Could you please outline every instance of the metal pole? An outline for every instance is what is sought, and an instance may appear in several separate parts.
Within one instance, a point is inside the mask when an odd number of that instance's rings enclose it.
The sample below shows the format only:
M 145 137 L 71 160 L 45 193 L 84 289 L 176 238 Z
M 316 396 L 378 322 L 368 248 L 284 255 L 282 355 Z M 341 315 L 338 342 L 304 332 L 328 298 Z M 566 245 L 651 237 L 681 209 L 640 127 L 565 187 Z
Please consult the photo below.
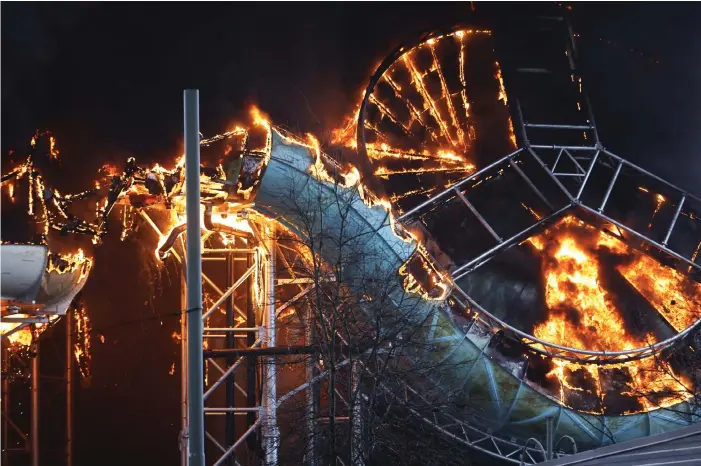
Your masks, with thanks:
M 188 414 L 189 426 L 188 430 L 189 458 L 191 466 L 205 466 L 204 447 L 203 354 L 202 337 L 203 333 L 202 310 L 202 274 L 200 229 L 200 156 L 199 133 L 199 90 L 184 90 L 184 122 L 186 165 L 187 264 L 187 306 L 186 310 L 187 322 L 188 352 L 187 376 Z
M 2 381 L 3 411 L 3 441 L 2 456 L 4 464 L 8 464 L 9 450 L 8 442 L 9 438 L 8 434 L 10 410 L 9 389 L 10 389 L 9 378 L 9 362 L 10 352 L 8 348 L 3 348 L 3 372 L 6 374 Z
M 462 193 L 458 189 L 454 189 L 456 194 L 468 208 L 478 220 L 482 225 L 500 244 L 503 240 L 495 231 L 487 221 L 476 209 Z
M 686 198 L 686 196 L 682 196 L 681 200 L 679 202 L 673 218 L 667 231 L 664 239 L 662 245 L 666 246 L 669 240 L 675 225 L 681 212 L 683 206 Z
M 553 425 L 554 419 L 550 416 L 546 418 L 546 459 L 549 460 L 553 459 L 553 452 L 554 436 Z
M 39 376 L 40 378 L 39 360 L 40 356 L 39 351 L 39 342 L 36 341 L 34 351 L 35 353 L 32 359 L 31 386 L 31 431 L 30 429 L 31 466 L 39 466 L 39 411 L 40 407 L 39 402 Z
M 521 153 L 523 149 L 519 148 L 513 152 L 492 163 L 460 181 L 454 185 L 448 188 L 406 212 L 398 217 L 399 222 L 403 222 L 412 215 L 427 206 L 441 198 L 453 192 L 453 190 L 458 188 L 469 181 L 475 179 L 485 173 L 489 170 L 512 158 Z
M 576 198 L 578 201 L 581 197 L 584 189 L 593 170 L 597 161 L 600 151 L 597 151 L 593 157 L 580 187 L 576 196 Z
M 251 408 L 256 406 L 256 358 L 250 355 L 247 359 L 247 407 Z M 254 295 L 255 291 L 254 282 L 254 275 L 250 275 L 248 279 L 249 283 L 246 300 L 247 327 L 256 327 L 256 315 L 254 305 Z M 256 443 L 256 436 L 253 432 L 248 438 L 248 450 L 254 451 Z M 249 428 L 253 426 L 256 421 L 256 414 L 250 411 L 247 415 L 247 423 Z M 254 344 L 257 336 L 253 333 L 249 332 L 247 335 L 247 346 L 250 347 Z M 246 268 L 249 269 L 254 265 L 254 259 L 252 254 L 248 254 L 246 261 Z
M 188 407 L 187 384 L 188 365 L 187 348 L 187 325 L 186 321 L 187 317 L 184 315 L 180 315 L 181 357 L 180 371 L 181 383 L 181 411 L 180 456 L 181 466 L 188 466 L 189 456 L 188 427 Z M 180 303 L 183 310 L 187 308 L 187 291 L 185 275 L 186 271 L 184 266 L 181 271 L 181 282 Z
M 526 174 L 518 165 L 512 158 L 508 161 L 510 165 L 520 176 L 529 186 L 544 203 L 550 210 L 554 210 L 553 205 L 549 202 L 545 196 L 535 185 Z
M 620 162 L 619 163 L 616 170 L 610 182 L 604 197 L 600 206 L 597 212 L 603 212 L 607 203 L 614 186 L 621 171 L 623 164 L 624 163 Z
M 73 448 L 72 444 L 73 438 L 73 311 L 68 311 L 65 317 L 66 325 L 66 416 L 66 466 L 72 466 L 72 454 Z
M 278 464 L 279 430 L 276 419 L 277 397 L 276 385 L 277 381 L 276 358 L 273 356 L 265 358 L 264 373 L 264 382 L 262 398 L 263 412 L 262 437 L 266 466 L 274 466 Z M 267 292 L 265 308 L 265 346 L 272 347 L 276 346 L 276 333 L 275 322 L 276 318 L 275 305 L 275 241 L 274 237 L 275 233 L 274 224 L 270 223 L 268 227 L 268 238 L 263 239 L 268 243 L 266 292 Z
M 235 420 L 233 412 L 227 412 L 225 418 L 225 444 L 227 448 L 234 444 L 235 440 Z M 235 373 L 231 373 L 226 380 L 226 407 L 230 408 L 234 408 L 235 404 L 234 383 Z M 233 254 L 227 254 L 226 259 L 226 289 L 230 288 L 233 284 L 235 279 L 235 264 Z M 226 301 L 226 308 L 227 326 L 232 329 L 235 325 L 234 316 L 234 297 L 232 292 Z M 234 349 L 234 332 L 227 332 L 226 337 L 226 344 L 227 348 Z M 233 449 L 226 461 L 227 465 L 231 466 L 235 465 L 236 452 Z M 226 361 L 227 367 L 231 367 L 235 359 L 231 356 L 227 356 Z
M 519 124 L 521 129 L 522 137 L 522 142 L 523 146 L 527 148 L 530 146 L 530 142 L 528 139 L 526 125 L 525 127 L 525 122 L 520 104 L 520 100 L 516 99 L 516 105 L 517 115 L 519 119 Z

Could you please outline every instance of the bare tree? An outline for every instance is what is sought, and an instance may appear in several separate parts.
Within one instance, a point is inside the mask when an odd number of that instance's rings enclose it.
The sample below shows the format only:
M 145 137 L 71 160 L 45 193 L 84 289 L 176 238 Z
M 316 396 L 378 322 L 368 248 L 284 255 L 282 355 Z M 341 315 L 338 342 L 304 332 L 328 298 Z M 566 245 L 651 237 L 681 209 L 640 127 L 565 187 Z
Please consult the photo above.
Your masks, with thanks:
M 429 299 L 430 291 L 406 292 L 409 265 L 404 265 L 404 278 L 398 270 L 404 261 L 423 261 L 409 237 L 385 237 L 393 228 L 391 216 L 382 206 L 368 208 L 360 190 L 329 182 L 310 183 L 291 174 L 288 183 L 279 190 L 287 217 L 280 220 L 295 231 L 278 230 L 276 239 L 279 261 L 286 264 L 292 279 L 310 284 L 293 302 L 297 318 L 295 322 L 286 321 L 285 326 L 303 337 L 308 355 L 280 356 L 276 362 L 280 367 L 306 365 L 304 389 L 282 397 L 278 412 L 281 419 L 280 463 L 293 464 L 432 464 L 468 464 L 467 458 L 456 454 L 455 446 L 417 420 L 421 415 L 429 417 L 455 403 L 456 393 L 445 380 L 452 367 L 433 358 L 428 333 L 437 331 L 437 314 L 444 312 L 438 301 Z

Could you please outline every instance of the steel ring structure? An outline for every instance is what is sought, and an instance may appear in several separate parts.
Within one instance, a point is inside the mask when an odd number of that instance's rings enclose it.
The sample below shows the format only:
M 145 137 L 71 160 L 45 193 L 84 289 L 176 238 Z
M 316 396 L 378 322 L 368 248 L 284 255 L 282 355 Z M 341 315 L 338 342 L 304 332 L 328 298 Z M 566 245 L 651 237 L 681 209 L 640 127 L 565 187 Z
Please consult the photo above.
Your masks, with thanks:
M 701 324 L 700 318 L 674 336 L 647 346 L 621 351 L 595 351 L 559 345 L 536 337 L 510 325 L 494 315 L 469 296 L 459 285 L 455 285 L 456 292 L 469 308 L 476 312 L 478 320 L 487 328 L 504 330 L 516 336 L 534 351 L 541 354 L 580 363 L 595 363 L 600 364 L 630 361 L 650 357 L 663 350 L 671 347 L 682 340 Z M 446 202 L 457 197 L 464 196 L 464 186 L 485 176 L 485 174 L 515 165 L 518 156 L 539 158 L 530 152 L 519 149 L 492 164 L 462 180 L 400 216 L 399 221 L 408 222 L 423 210 L 431 207 L 437 203 Z M 470 261 L 456 268 L 452 274 L 453 280 L 458 280 L 493 257 L 499 252 L 515 245 L 527 238 L 532 231 L 548 222 L 552 222 L 567 211 L 583 207 L 581 201 L 573 197 L 572 201 L 518 233 Z M 699 201 L 694 195 L 679 190 L 680 196 Z M 556 175 L 543 163 L 543 167 L 552 177 Z M 686 259 L 688 265 L 698 269 L 699 265 Z M 635 170 L 643 170 L 636 166 L 630 164 Z M 629 230 L 632 235 L 636 234 L 634 230 Z
M 455 27 L 427 31 L 418 35 L 416 39 L 400 45 L 393 50 L 380 64 L 370 79 L 359 108 L 357 130 L 356 134 L 358 151 L 361 156 L 368 157 L 366 131 L 366 124 L 368 105 L 374 102 L 378 107 L 382 109 L 382 104 L 372 98 L 373 92 L 380 81 L 391 67 L 401 58 L 422 45 L 431 42 L 436 41 L 442 38 L 457 36 L 460 40 L 464 35 L 474 33 L 490 35 L 490 31 L 478 30 L 474 31 L 463 26 L 453 26 Z M 395 92 L 400 93 L 401 89 L 396 86 L 390 79 L 391 84 Z M 409 108 L 416 118 L 418 110 L 410 106 Z M 421 120 L 420 125 L 425 125 Z M 395 124 L 402 125 L 396 121 Z
M 441 192 L 434 185 L 422 190 L 407 188 L 409 195 L 432 194 L 429 198 L 398 217 L 406 225 L 425 213 L 457 199 L 463 203 L 496 240 L 497 244 L 462 262 L 452 272 L 456 297 L 472 311 L 483 326 L 510 334 L 535 353 L 583 364 L 612 364 L 651 357 L 681 341 L 700 325 L 701 318 L 678 330 L 675 335 L 638 347 L 616 351 L 584 349 L 565 345 L 539 338 L 500 319 L 471 297 L 459 284 L 461 279 L 502 252 L 517 245 L 568 212 L 585 212 L 625 233 L 627 237 L 635 239 L 692 268 L 701 269 L 690 253 L 681 254 L 666 244 L 676 224 L 677 212 L 664 240 L 655 240 L 648 234 L 606 214 L 603 210 L 623 168 L 629 176 L 639 176 L 651 178 L 668 188 L 673 198 L 681 199 L 679 212 L 685 200 L 687 205 L 696 204 L 688 211 L 693 213 L 701 204 L 698 198 L 608 151 L 599 142 L 592 118 L 583 125 L 551 125 L 527 123 L 517 111 L 520 128 L 579 129 L 594 132 L 596 141 L 593 145 L 531 144 L 527 137 L 521 137 L 522 147 L 476 171 L 466 160 L 469 143 L 460 145 L 457 137 L 471 132 L 468 111 L 470 104 L 465 96 L 464 41 L 471 34 L 492 35 L 489 31 L 474 30 L 461 26 L 421 33 L 417 39 L 398 46 L 381 63 L 371 78 L 359 107 L 356 128 L 356 143 L 359 153 L 373 162 L 384 155 L 400 158 L 431 160 L 441 145 L 462 154 L 448 157 L 451 164 L 443 169 L 454 174 L 463 174 L 462 178 L 452 177 Z M 551 211 L 519 232 L 503 237 L 497 234 L 498 226 L 491 225 L 467 198 L 467 193 L 486 179 L 499 177 L 510 170 L 526 182 Z M 444 72 L 435 51 L 441 40 L 454 38 L 460 45 L 459 65 L 462 87 L 451 93 Z M 586 187 L 593 184 L 591 174 L 595 169 L 608 171 L 610 180 L 604 202 L 597 206 L 591 205 L 581 196 Z M 414 104 L 407 98 L 403 101 L 408 110 L 403 120 L 386 100 L 375 95 L 380 82 L 385 82 L 398 103 L 409 90 L 422 97 L 422 106 Z M 524 163 L 533 163 L 564 195 L 565 203 L 549 199 L 539 181 L 528 176 L 521 167 Z M 379 149 L 380 141 L 398 140 L 414 138 L 421 131 L 424 138 L 418 147 L 388 148 L 384 142 Z M 413 57 L 423 49 L 430 49 L 433 62 L 423 75 Z M 439 98 L 433 98 L 426 82 L 429 72 L 437 75 L 436 83 L 440 83 Z M 432 169 L 375 172 L 382 176 L 406 173 L 418 176 Z M 391 72 L 400 65 L 412 86 L 398 82 L 396 70 L 393 78 Z M 573 161 L 575 170 L 569 174 L 558 171 L 566 161 Z M 497 68 L 500 97 L 506 102 L 501 70 Z M 573 188 L 565 185 L 567 177 L 576 177 L 579 184 Z M 368 120 L 371 106 L 379 116 L 373 123 Z M 458 105 L 462 105 L 466 118 L 456 118 Z M 381 126 L 384 122 L 396 134 L 388 136 Z M 370 145 L 367 136 L 368 132 L 374 133 L 376 142 Z M 404 196 L 392 196 L 393 201 Z M 431 152 L 424 150 L 432 144 Z

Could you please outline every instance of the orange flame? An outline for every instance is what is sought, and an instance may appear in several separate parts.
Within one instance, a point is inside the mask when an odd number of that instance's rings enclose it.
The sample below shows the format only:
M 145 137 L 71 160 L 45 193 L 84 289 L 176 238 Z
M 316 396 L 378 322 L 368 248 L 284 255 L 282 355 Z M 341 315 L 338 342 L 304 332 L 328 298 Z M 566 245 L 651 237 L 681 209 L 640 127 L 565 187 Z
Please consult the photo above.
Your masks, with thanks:
M 592 228 L 571 216 L 563 219 L 548 231 L 529 239 L 528 243 L 545 254 L 543 261 L 546 305 L 550 311 L 546 321 L 535 326 L 533 335 L 543 340 L 569 347 L 602 351 L 617 351 L 644 347 L 657 342 L 653 334 L 641 339 L 630 334 L 627 326 L 609 291 L 603 286 L 600 274 L 601 268 L 596 252 L 606 250 L 631 257 L 630 263 L 617 267 L 622 275 L 678 330 L 682 330 L 700 318 L 696 303 L 701 299 L 701 286 L 691 285 L 676 271 L 663 266 L 652 259 L 630 250 L 623 242 L 602 231 L 596 238 Z M 614 370 L 627 374 L 627 387 L 618 393 L 637 398 L 646 410 L 669 406 L 688 397 L 688 379 L 678 375 L 663 361 L 651 357 L 637 361 L 599 366 L 578 364 L 562 360 L 552 360 L 555 366 L 548 376 L 560 382 L 560 400 L 566 404 L 566 391 L 588 391 L 603 401 L 610 390 L 602 386 L 602 374 Z M 571 381 L 571 375 L 579 371 L 586 371 L 594 382 L 593 387 L 586 390 Z

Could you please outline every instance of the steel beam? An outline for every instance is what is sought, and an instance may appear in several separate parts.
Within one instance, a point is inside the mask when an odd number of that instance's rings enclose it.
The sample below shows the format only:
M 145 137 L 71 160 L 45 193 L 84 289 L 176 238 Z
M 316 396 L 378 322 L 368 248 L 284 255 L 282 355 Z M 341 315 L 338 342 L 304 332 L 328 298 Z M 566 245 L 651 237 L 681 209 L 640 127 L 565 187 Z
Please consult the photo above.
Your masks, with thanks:
M 513 159 L 509 159 L 509 163 L 512 167 L 546 205 L 550 210 L 554 210 L 554 208 L 550 202 L 549 202 L 545 196 L 535 185 L 520 167 L 515 163 Z
M 607 190 L 600 206 L 598 210 L 599 214 L 603 212 L 607 203 L 614 186 L 617 180 L 623 165 L 620 161 L 615 172 L 607 188 Z
M 249 356 L 246 361 L 247 371 L 246 403 L 247 407 L 252 408 L 256 406 L 256 357 Z M 249 328 L 256 326 L 256 316 L 253 297 L 255 292 L 253 280 L 249 278 L 249 285 L 247 290 L 246 305 L 246 322 Z M 252 347 L 256 340 L 256 335 L 252 333 L 247 333 L 246 338 L 248 347 Z M 253 451 L 256 441 L 255 434 L 248 436 L 248 444 L 249 450 Z M 247 416 L 247 422 L 249 429 L 256 421 L 256 415 L 250 412 Z M 249 269 L 255 265 L 252 255 L 248 254 L 246 264 Z
M 31 413 L 30 442 L 31 466 L 39 466 L 39 428 L 40 390 L 40 346 L 39 341 L 36 341 L 33 348 L 34 352 L 31 365 L 31 405 L 30 409 Z
M 474 179 L 519 154 L 524 149 L 517 149 L 517 150 L 503 157 L 455 184 L 427 200 L 398 217 L 398 222 L 403 222 L 412 215 L 427 206 L 430 205 L 449 194 L 455 189 L 460 187 L 469 181 Z
M 236 289 L 243 284 L 248 277 L 252 274 L 256 267 L 249 267 L 249 269 L 242 275 L 236 281 L 232 286 L 228 288 L 226 292 L 213 304 L 207 312 L 202 315 L 201 320 L 202 321 L 206 320 L 219 306 L 223 304 Z M 201 290 L 201 284 L 200 287 Z
M 235 443 L 235 422 L 233 413 L 227 413 L 225 420 L 225 437 L 226 445 L 231 445 Z M 233 375 L 229 377 L 223 376 L 226 380 L 226 406 L 232 409 L 235 405 L 235 381 Z M 233 253 L 226 253 L 226 283 L 227 287 L 231 287 L 235 280 L 235 265 Z M 226 301 L 226 313 L 227 325 L 230 329 L 235 326 L 234 307 L 234 296 L 232 292 Z M 234 335 L 231 331 L 226 334 L 226 347 L 233 349 L 235 345 Z M 236 454 L 234 450 L 227 459 L 228 466 L 235 466 L 236 460 Z M 240 358 L 235 364 L 233 358 L 227 356 L 226 363 L 230 368 L 239 364 Z M 205 398 L 215 387 L 214 385 L 204 396 Z
M 581 130 L 591 130 L 593 126 L 589 125 L 578 125 L 556 124 L 542 124 L 526 123 L 523 125 L 529 128 L 552 129 L 558 129 Z
M 73 462 L 73 338 L 73 310 L 69 310 L 65 315 L 66 329 L 66 348 L 65 352 L 66 364 L 66 446 L 66 466 L 72 466 Z
M 496 239 L 498 243 L 502 243 L 503 239 L 499 236 L 487 221 L 458 189 L 454 189 L 455 193 L 468 208 L 488 232 Z
M 527 228 L 500 243 L 459 267 L 452 272 L 452 277 L 455 281 L 459 279 L 470 271 L 472 267 L 478 264 L 482 261 L 493 255 L 500 250 L 512 245 L 525 238 L 525 236 L 544 223 L 553 219 L 573 206 L 569 204 L 564 207 L 543 218 Z
M 682 196 L 677 206 L 675 213 L 662 243 L 660 243 L 664 246 L 666 246 L 670 238 L 675 225 L 681 212 L 683 206 L 687 196 Z

